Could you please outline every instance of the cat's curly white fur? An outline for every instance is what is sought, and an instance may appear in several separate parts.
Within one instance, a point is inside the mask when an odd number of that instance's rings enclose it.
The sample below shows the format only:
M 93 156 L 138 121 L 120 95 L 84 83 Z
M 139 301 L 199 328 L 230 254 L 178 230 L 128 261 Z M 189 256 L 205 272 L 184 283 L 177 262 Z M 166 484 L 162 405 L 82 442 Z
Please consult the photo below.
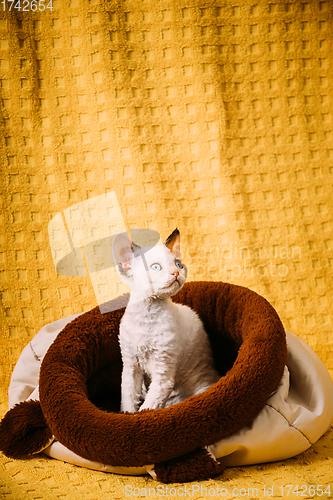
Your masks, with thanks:
M 220 379 L 214 367 L 210 343 L 199 316 L 189 307 L 171 302 L 170 297 L 178 292 L 185 282 L 187 274 L 187 270 L 180 257 L 180 235 L 177 228 L 162 245 L 142 249 L 136 245 L 123 233 L 118 233 L 113 240 L 113 256 L 122 280 L 131 288 L 130 299 L 120 324 L 119 339 L 123 363 L 122 380 L 121 411 L 134 412 L 138 410 L 163 408 L 182 401 L 188 397 L 202 392 Z

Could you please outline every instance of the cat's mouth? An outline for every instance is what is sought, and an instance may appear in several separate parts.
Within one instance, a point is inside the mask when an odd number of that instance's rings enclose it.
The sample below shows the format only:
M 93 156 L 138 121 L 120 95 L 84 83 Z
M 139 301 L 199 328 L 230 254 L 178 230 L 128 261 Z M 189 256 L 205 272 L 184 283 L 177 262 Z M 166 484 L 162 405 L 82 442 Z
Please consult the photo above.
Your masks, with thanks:
M 181 285 L 180 282 L 179 282 L 177 277 L 174 277 L 176 278 L 166 284 L 165 287 L 162 288 L 166 288 L 166 289 L 171 287 L 176 283 L 178 283 L 179 287 Z

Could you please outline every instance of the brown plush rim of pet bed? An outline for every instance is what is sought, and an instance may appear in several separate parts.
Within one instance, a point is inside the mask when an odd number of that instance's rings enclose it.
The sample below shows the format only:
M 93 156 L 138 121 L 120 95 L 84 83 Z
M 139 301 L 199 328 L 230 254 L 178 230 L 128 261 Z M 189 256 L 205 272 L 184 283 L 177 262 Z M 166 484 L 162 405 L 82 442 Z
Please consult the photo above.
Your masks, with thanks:
M 173 300 L 190 306 L 200 314 L 212 344 L 216 365 L 222 376 L 219 382 L 203 393 L 189 398 L 182 403 L 165 409 L 144 411 L 133 414 L 119 413 L 121 373 L 122 366 L 118 340 L 119 323 L 124 312 L 124 297 L 117 299 L 120 309 L 102 314 L 98 307 L 78 317 L 64 328 L 49 349 L 43 361 L 40 373 L 40 403 L 48 426 L 54 436 L 64 445 L 79 455 L 90 460 L 118 466 L 136 466 L 167 461 L 218 441 L 247 425 L 261 410 L 282 376 L 287 354 L 284 329 L 275 310 L 265 299 L 246 288 L 219 282 L 192 282 L 185 285 Z

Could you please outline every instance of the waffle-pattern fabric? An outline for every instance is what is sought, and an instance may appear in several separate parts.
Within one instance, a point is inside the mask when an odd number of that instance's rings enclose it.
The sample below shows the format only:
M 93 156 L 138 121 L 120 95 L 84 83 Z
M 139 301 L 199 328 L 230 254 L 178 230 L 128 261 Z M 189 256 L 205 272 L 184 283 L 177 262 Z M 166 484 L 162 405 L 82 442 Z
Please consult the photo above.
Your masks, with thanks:
M 333 176 L 333 44 L 333 6 L 330 0 L 174 0 L 53 0 L 51 9 L 31 11 L 31 0 L 27 13 L 14 8 L 11 1 L 0 2 L 0 158 L 1 164 L 0 187 L 1 413 L 7 410 L 7 393 L 11 372 L 23 348 L 43 325 L 65 316 L 90 309 L 98 302 L 90 275 L 66 276 L 56 273 L 48 229 L 50 221 L 83 202 L 111 193 L 116 197 L 125 227 L 155 229 L 164 240 L 176 227 L 181 231 L 182 257 L 189 269 L 189 280 L 222 280 L 246 286 L 266 297 L 277 310 L 286 328 L 308 342 L 331 372 L 333 368 L 332 304 L 333 300 L 333 220 L 332 216 Z M 109 498 L 110 490 L 123 499 L 125 484 L 150 485 L 149 479 L 106 476 L 41 458 L 23 463 L 2 458 L 2 490 L 5 498 L 39 498 Z M 331 437 L 326 436 L 318 446 L 293 461 L 268 466 L 229 470 L 225 476 L 235 487 L 257 485 L 263 498 L 263 485 L 279 487 L 284 484 L 327 484 L 329 477 L 326 457 L 332 457 Z

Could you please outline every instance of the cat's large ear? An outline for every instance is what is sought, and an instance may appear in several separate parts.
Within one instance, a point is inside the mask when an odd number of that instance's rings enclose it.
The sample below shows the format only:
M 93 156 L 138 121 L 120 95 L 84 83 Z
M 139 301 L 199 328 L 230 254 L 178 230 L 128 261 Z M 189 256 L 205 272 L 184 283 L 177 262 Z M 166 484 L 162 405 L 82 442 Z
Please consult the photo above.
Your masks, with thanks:
M 180 251 L 180 233 L 178 229 L 176 228 L 166 240 L 164 244 L 176 258 L 180 259 L 181 258 Z
M 126 234 L 122 233 L 117 233 L 113 239 L 112 248 L 113 257 L 115 264 L 120 266 L 127 271 L 131 268 L 132 262 L 135 257 L 139 252 L 140 248 L 131 241 Z

